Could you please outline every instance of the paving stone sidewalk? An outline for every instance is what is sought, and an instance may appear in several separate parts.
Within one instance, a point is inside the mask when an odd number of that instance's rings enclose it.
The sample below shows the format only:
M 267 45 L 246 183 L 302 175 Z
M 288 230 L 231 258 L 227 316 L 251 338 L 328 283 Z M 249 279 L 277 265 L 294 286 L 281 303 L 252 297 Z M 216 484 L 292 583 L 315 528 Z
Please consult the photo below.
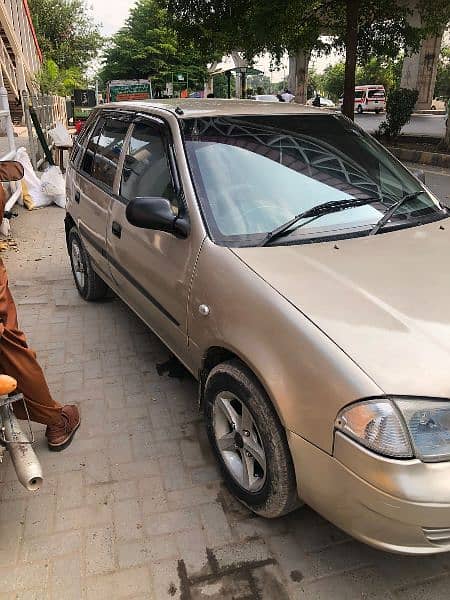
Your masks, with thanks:
M 63 211 L 55 207 L 21 214 L 12 227 L 19 247 L 5 256 L 21 322 L 47 374 L 51 389 L 58 401 L 79 402 L 84 420 L 72 446 L 61 454 L 47 452 L 42 428 L 36 428 L 37 448 L 45 470 L 45 484 L 37 494 L 26 493 L 16 481 L 9 461 L 0 468 L 0 600 L 93 600 L 130 598 L 144 600 L 290 600 L 416 600 L 450 598 L 450 556 L 419 558 L 398 557 L 379 552 L 355 542 L 306 507 L 282 519 L 268 521 L 256 517 L 231 498 L 223 486 L 206 439 L 201 416 L 196 409 L 196 382 L 157 376 L 155 364 L 168 358 L 167 350 L 121 301 L 115 299 L 91 305 L 80 300 L 73 285 L 63 234 Z

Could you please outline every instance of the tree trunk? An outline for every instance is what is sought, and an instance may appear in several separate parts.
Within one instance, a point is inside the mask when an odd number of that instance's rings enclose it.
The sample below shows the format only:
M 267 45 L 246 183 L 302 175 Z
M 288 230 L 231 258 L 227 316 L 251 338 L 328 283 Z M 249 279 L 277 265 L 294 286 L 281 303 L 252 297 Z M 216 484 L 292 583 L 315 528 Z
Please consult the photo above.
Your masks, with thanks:
M 354 120 L 355 78 L 356 74 L 357 53 L 358 33 L 358 28 L 360 4 L 360 0 L 347 0 L 346 5 L 346 50 L 345 73 L 344 90 L 343 113 L 352 120 Z
M 295 101 L 301 104 L 305 104 L 307 99 L 307 91 L 308 69 L 310 56 L 310 52 L 303 50 L 298 50 L 295 55 L 291 55 L 289 58 L 289 71 L 288 86 L 290 90 L 295 96 Z
M 446 150 L 450 150 L 450 107 L 447 111 L 446 131 L 445 132 L 444 137 L 442 142 L 444 147 Z M 450 105 L 450 99 L 449 101 L 449 107 Z

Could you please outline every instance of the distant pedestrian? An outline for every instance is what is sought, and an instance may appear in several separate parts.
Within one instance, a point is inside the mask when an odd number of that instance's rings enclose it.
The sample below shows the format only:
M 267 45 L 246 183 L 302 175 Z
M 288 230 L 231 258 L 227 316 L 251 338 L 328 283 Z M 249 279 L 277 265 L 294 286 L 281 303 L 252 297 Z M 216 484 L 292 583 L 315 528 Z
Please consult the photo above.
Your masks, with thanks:
M 321 105 L 321 99 L 319 94 L 316 94 L 316 95 L 312 102 L 312 105 L 316 107 L 320 107 Z
M 295 98 L 294 94 L 293 94 L 287 87 L 281 95 L 283 99 L 284 102 L 292 102 Z

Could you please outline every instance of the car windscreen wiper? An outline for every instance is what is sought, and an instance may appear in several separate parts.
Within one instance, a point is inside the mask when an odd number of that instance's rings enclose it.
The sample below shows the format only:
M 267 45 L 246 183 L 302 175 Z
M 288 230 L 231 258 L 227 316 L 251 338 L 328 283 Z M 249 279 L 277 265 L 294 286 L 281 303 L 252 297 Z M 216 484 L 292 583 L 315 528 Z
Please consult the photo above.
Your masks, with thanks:
M 282 236 L 301 220 L 310 219 L 304 223 L 298 225 L 297 229 L 324 215 L 330 214 L 351 208 L 362 206 L 381 201 L 380 197 L 368 197 L 366 198 L 360 198 L 336 201 L 330 201 L 315 206 L 295 216 L 290 220 L 268 233 L 259 245 L 264 247 L 274 240 Z
M 371 230 L 370 229 L 369 235 L 374 235 L 378 233 L 397 211 L 404 204 L 409 201 L 413 200 L 423 193 L 425 193 L 425 190 L 420 190 L 415 192 L 405 195 L 392 205 Z

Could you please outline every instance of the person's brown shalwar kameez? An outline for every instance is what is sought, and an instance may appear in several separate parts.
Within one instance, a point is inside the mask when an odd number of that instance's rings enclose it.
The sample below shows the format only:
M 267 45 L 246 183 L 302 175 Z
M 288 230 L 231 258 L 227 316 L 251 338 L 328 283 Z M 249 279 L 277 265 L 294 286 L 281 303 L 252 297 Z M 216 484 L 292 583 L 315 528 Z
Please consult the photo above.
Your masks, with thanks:
M 30 418 L 33 421 L 48 425 L 54 425 L 60 420 L 62 405 L 55 401 L 50 394 L 43 372 L 37 361 L 35 352 L 28 347 L 24 333 L 18 327 L 17 314 L 15 304 L 9 289 L 7 272 L 2 260 L 0 260 L 0 372 L 16 378 L 18 385 L 18 390 L 24 395 Z M 20 179 L 21 173 L 20 165 L 0 162 L 0 181 L 6 181 Z M 6 201 L 6 195 L 0 183 L 0 224 L 3 218 Z M 26 419 L 26 413 L 22 404 L 18 402 L 13 405 L 16 416 L 20 419 Z

